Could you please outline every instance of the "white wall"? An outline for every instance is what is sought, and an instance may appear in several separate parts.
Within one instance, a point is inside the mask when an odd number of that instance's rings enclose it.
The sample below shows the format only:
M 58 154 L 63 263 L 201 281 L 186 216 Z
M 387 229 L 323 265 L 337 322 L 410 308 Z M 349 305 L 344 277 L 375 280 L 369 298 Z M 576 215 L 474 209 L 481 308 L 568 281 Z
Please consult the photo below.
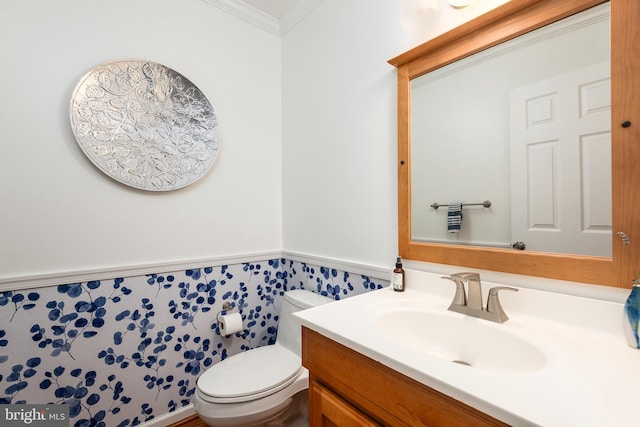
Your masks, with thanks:
M 484 0 L 464 9 L 455 9 L 442 0 L 440 16 L 423 33 L 414 33 L 403 28 L 403 2 L 384 0 L 324 0 L 322 5 L 283 38 L 283 110 L 284 250 L 358 262 L 383 267 L 391 267 L 397 253 L 397 182 L 396 69 L 387 63 L 389 59 L 422 42 L 505 2 L 505 0 Z
M 278 251 L 282 249 L 281 136 L 281 40 L 200 0 L 112 0 L 108 2 L 83 0 L 3 0 L 0 4 L 0 136 L 0 280 L 12 278 L 180 261 L 263 251 Z M 217 159 L 210 172 L 190 187 L 167 193 L 142 192 L 125 186 L 104 175 L 84 156 L 71 133 L 68 110 L 70 97 L 78 80 L 93 67 L 107 61 L 126 58 L 147 59 L 175 69 L 194 82 L 213 104 L 220 127 L 221 144 Z
M 380 265 L 390 264 L 396 253 L 396 197 L 395 160 L 396 155 L 395 68 L 385 62 L 400 51 L 404 34 L 399 27 L 402 15 L 401 2 L 356 0 L 352 1 L 325 0 L 317 9 L 283 38 L 283 122 L 284 250 Z
M 505 1 L 487 0 L 457 11 L 441 0 L 441 15 L 424 33 L 413 33 L 402 28 L 402 1 L 377 0 L 326 0 L 281 40 L 200 0 L 114 0 L 107 3 L 94 0 L 5 0 L 0 3 L 0 65 L 0 130 L 2 137 L 0 169 L 0 284 L 19 278 L 162 264 L 280 250 L 389 268 L 397 252 L 396 103 L 396 70 L 386 60 Z M 207 175 L 189 187 L 169 193 L 142 192 L 117 183 L 94 167 L 77 146 L 68 122 L 69 98 L 78 80 L 96 64 L 123 58 L 149 59 L 177 70 L 196 84 L 214 105 L 221 129 L 221 145 L 216 162 Z

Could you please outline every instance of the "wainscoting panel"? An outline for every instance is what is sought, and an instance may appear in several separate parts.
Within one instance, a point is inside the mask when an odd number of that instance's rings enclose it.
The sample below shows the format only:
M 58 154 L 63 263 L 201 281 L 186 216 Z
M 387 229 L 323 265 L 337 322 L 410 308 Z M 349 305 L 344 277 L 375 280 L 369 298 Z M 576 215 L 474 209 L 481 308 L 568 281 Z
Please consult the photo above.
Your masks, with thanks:
M 0 403 L 61 403 L 70 405 L 71 426 L 134 426 L 165 415 L 191 403 L 198 377 L 204 370 L 231 355 L 253 348 L 274 343 L 277 335 L 278 313 L 285 289 L 303 288 L 339 299 L 387 286 L 388 282 L 331 268 L 283 259 L 196 268 L 166 273 L 157 273 L 2 292 L 0 299 Z M 243 315 L 244 330 L 229 337 L 221 336 L 214 318 L 227 300 Z

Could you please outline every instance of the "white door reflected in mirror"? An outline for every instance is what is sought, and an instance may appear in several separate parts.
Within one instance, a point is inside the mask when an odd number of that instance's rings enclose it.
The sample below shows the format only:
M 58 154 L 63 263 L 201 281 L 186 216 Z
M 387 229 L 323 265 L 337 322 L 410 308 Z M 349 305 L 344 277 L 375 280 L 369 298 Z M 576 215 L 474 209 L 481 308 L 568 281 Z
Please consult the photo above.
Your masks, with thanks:
M 605 61 L 516 89 L 511 92 L 511 236 L 513 240 L 525 242 L 528 250 L 603 256 L 610 256 L 612 251 L 611 180 L 611 85 L 609 61 Z

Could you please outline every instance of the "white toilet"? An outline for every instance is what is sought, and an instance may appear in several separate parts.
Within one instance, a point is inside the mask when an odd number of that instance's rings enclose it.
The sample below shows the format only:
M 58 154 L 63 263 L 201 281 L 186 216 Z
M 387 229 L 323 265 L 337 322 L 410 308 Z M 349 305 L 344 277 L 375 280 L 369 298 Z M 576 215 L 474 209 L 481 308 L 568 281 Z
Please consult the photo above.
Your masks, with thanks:
M 332 299 L 304 290 L 292 290 L 285 293 L 279 321 L 276 344 L 256 348 L 231 356 L 208 369 L 198 378 L 194 407 L 200 418 L 209 426 L 219 427 L 279 426 L 294 427 L 307 425 L 307 405 L 308 371 L 301 364 L 301 325 L 291 313 L 334 301 Z

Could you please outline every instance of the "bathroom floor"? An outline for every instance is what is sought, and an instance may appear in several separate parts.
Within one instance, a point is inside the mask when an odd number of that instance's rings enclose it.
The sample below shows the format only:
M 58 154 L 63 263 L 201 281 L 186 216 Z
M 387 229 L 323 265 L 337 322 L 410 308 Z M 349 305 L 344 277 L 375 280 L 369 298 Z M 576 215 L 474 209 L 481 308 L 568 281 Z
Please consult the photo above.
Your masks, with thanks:
M 207 427 L 207 426 L 197 415 L 193 415 L 193 416 L 187 418 L 171 425 L 168 427 Z

